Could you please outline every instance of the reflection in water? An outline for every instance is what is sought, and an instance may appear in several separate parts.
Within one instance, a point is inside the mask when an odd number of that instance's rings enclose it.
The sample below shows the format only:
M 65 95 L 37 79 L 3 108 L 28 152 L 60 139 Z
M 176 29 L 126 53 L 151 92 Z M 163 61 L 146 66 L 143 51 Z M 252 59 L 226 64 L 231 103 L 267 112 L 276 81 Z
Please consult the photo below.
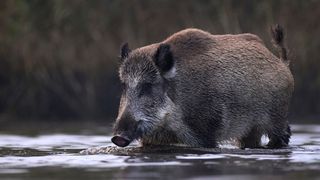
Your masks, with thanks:
M 201 178 L 236 179 L 277 178 L 300 179 L 308 177 L 313 178 L 320 176 L 320 126 L 307 126 L 295 125 L 293 128 L 293 135 L 291 141 L 291 149 L 289 153 L 284 153 L 260 154 L 249 154 L 245 155 L 240 153 L 200 154 L 144 154 L 129 156 L 103 155 L 79 155 L 79 151 L 87 148 L 111 145 L 110 138 L 106 136 L 86 135 L 68 135 L 64 134 L 42 135 L 32 137 L 28 136 L 8 135 L 0 135 L 0 177 L 18 178 L 31 179 L 36 177 L 40 179 L 46 177 L 51 173 L 53 179 L 66 179 L 75 178 L 79 179 L 108 178 L 187 178 L 194 179 Z M 228 148 L 235 148 L 231 146 Z

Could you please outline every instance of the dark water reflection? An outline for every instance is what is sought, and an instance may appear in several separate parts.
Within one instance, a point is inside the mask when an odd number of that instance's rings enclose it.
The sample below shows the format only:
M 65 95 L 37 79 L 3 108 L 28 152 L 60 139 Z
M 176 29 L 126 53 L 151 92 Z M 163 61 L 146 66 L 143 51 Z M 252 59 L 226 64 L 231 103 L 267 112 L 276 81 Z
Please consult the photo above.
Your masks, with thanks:
M 285 153 L 248 154 L 248 155 L 234 153 L 230 154 L 144 154 L 129 156 L 103 155 L 80 155 L 79 151 L 87 148 L 111 145 L 110 141 L 110 137 L 102 135 L 94 135 L 95 131 L 82 133 L 66 134 L 62 132 L 51 134 L 42 135 L 40 134 L 31 136 L 29 135 L 0 134 L 0 179 L 93 179 L 125 178 L 142 179 L 154 178 L 165 179 L 179 178 L 196 179 L 296 179 L 320 179 L 320 126 L 314 125 L 294 125 L 290 151 Z M 229 145 L 223 145 L 223 148 L 235 148 Z

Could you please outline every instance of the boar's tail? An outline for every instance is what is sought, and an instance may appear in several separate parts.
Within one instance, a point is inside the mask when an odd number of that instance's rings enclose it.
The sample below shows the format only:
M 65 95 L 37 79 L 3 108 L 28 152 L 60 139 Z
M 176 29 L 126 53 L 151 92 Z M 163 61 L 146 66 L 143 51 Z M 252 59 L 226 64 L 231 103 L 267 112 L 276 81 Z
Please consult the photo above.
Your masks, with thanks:
M 279 24 L 277 24 L 273 27 L 271 27 L 271 32 L 274 45 L 279 49 L 280 57 L 283 62 L 287 65 L 291 64 L 290 63 L 287 56 L 288 54 L 287 49 L 284 44 L 284 40 L 285 36 L 283 29 Z

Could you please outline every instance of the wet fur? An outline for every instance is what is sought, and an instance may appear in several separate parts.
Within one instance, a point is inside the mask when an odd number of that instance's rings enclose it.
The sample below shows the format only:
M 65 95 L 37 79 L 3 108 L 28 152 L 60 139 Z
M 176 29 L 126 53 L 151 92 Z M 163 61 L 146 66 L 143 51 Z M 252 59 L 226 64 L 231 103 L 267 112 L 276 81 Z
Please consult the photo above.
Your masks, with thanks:
M 171 110 L 163 121 L 155 126 L 151 131 L 140 139 L 143 145 L 158 144 L 173 144 L 180 143 L 195 147 L 216 147 L 218 142 L 233 139 L 238 139 L 241 148 L 255 148 L 260 147 L 261 135 L 266 134 L 270 140 L 268 148 L 280 148 L 287 145 L 291 134 L 287 119 L 288 107 L 294 85 L 294 81 L 288 66 L 287 56 L 282 54 L 287 52 L 282 50 L 280 59 L 271 53 L 264 45 L 261 39 L 255 35 L 251 34 L 225 35 L 214 35 L 198 29 L 187 29 L 174 34 L 164 41 L 134 50 L 128 55 L 136 58 L 131 61 L 125 61 L 120 70 L 120 74 L 125 74 L 125 71 L 140 73 L 144 77 L 153 73 L 161 73 L 152 59 L 163 44 L 170 48 L 170 55 L 174 60 L 174 76 L 165 76 L 171 71 L 167 70 L 162 76 L 167 89 L 166 94 L 172 101 Z M 277 46 L 283 49 L 283 37 L 279 39 L 282 30 L 272 29 L 274 40 Z M 165 47 L 164 51 L 169 50 Z

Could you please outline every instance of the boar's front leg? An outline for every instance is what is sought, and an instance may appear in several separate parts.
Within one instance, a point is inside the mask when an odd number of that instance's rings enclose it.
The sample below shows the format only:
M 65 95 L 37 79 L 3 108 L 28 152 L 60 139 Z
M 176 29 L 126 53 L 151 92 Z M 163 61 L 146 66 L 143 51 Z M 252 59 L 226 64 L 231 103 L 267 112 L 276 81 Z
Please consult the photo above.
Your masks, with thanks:
M 245 135 L 245 136 L 240 139 L 240 147 L 241 149 L 250 148 L 262 148 L 261 143 L 262 132 L 256 127 L 253 127 L 249 133 Z

